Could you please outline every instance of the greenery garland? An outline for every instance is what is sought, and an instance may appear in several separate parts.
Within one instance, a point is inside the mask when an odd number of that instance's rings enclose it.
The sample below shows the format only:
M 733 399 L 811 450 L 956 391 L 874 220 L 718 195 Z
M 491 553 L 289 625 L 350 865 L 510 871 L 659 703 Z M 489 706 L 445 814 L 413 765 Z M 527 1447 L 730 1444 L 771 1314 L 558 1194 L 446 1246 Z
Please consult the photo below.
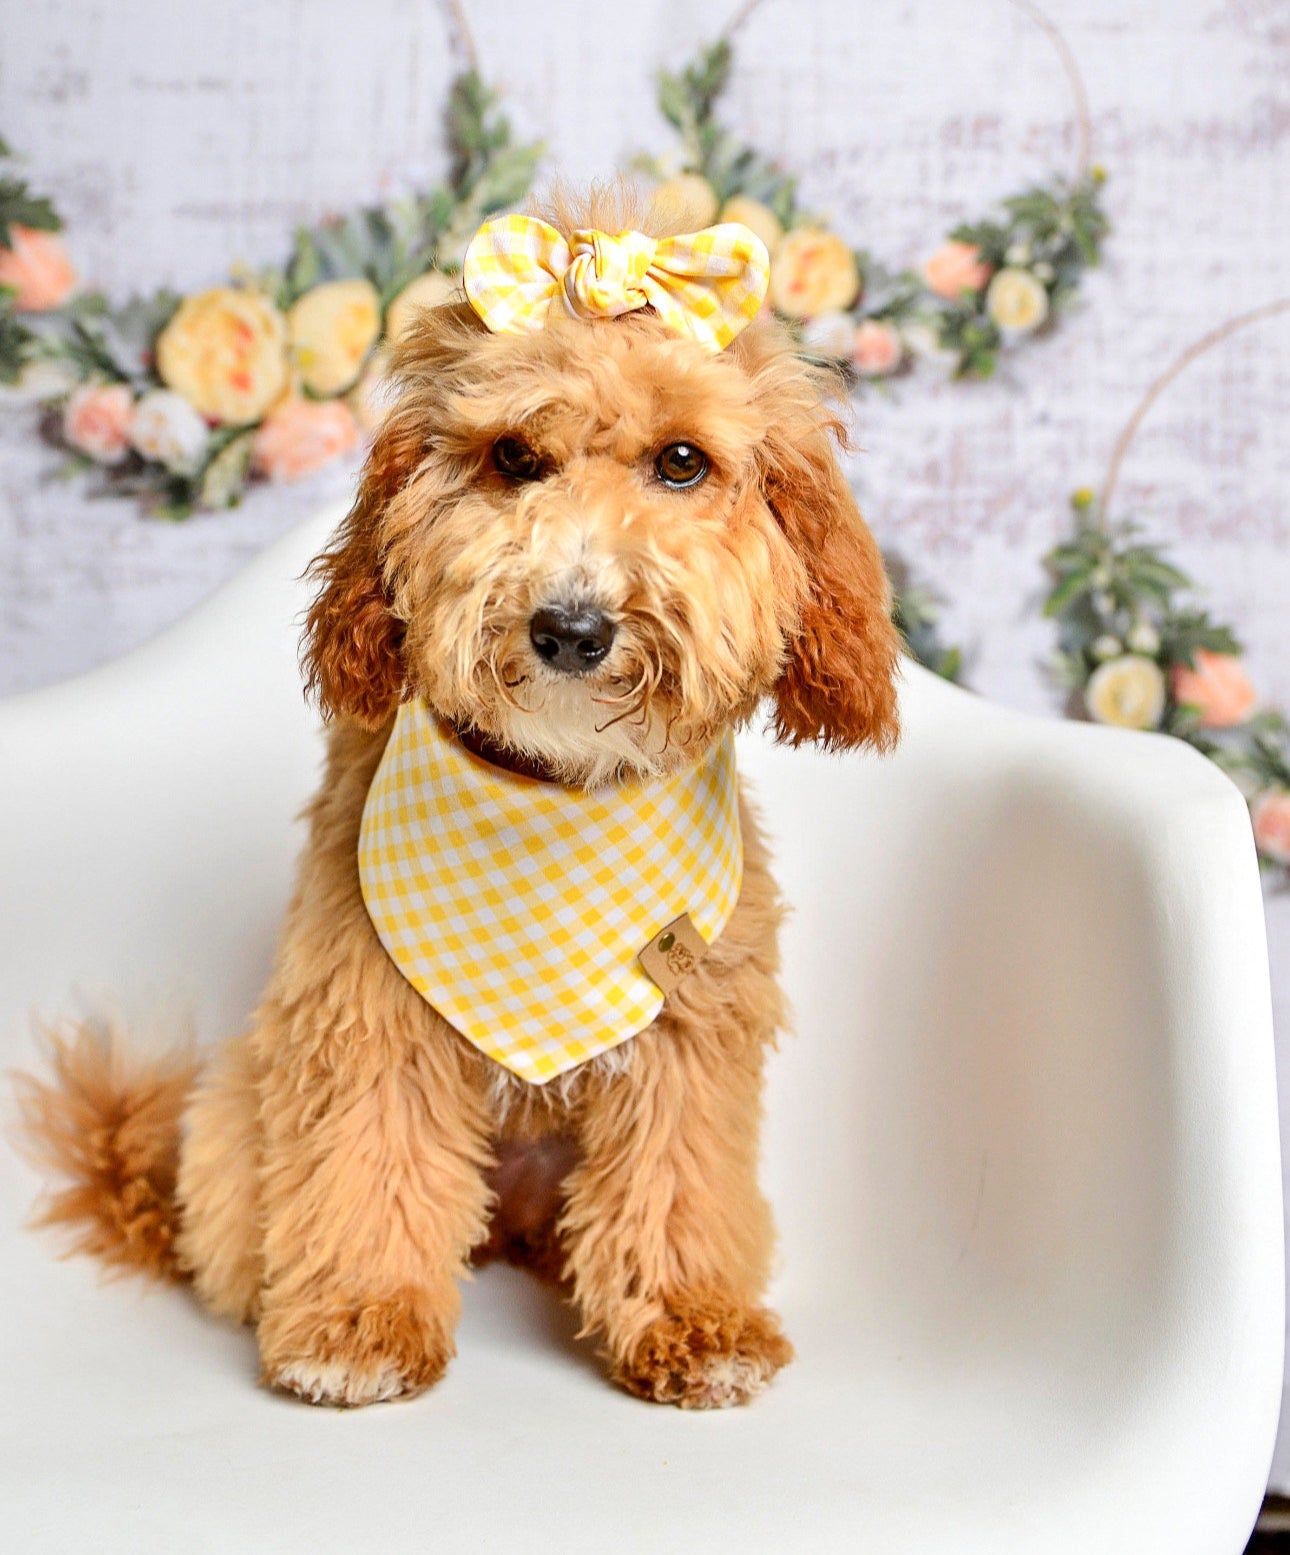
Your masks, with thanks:
M 725 36 L 677 72 L 659 75 L 659 110 L 680 135 L 680 171 L 669 177 L 665 160 L 642 156 L 636 165 L 662 180 L 656 194 L 686 225 L 703 226 L 717 219 L 742 220 L 765 240 L 772 256 L 770 301 L 810 351 L 839 363 L 855 385 L 887 379 L 922 359 L 958 379 L 988 379 L 1002 351 L 1051 330 L 1073 305 L 1085 270 L 1097 264 L 1110 226 L 1100 202 L 1106 173 L 1096 165 L 1069 178 L 1055 177 L 1002 201 L 997 213 L 956 226 L 919 269 L 890 269 L 865 250 L 854 248 L 798 203 L 796 178 L 730 133 L 717 118 L 717 106 L 730 80 L 733 52 Z
M 43 430 L 68 453 L 66 472 L 91 474 L 90 494 L 134 495 L 155 516 L 175 519 L 236 503 L 251 478 L 299 479 L 353 446 L 378 417 L 384 340 L 405 329 L 418 308 L 443 300 L 470 236 L 489 214 L 517 203 L 529 191 L 543 147 L 516 142 L 494 95 L 471 69 L 454 79 L 446 108 L 451 166 L 446 184 L 299 231 L 286 263 L 186 297 L 164 290 L 115 307 L 100 292 L 75 292 L 75 272 L 58 235 L 62 225 L 53 207 L 12 174 L 0 178 L 0 380 L 48 407 Z

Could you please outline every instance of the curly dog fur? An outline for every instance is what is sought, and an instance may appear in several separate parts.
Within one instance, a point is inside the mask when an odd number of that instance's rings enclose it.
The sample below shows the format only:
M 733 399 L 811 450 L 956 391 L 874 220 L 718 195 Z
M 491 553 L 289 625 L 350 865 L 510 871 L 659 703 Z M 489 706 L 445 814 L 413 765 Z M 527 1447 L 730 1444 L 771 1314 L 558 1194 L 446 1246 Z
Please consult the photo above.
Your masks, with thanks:
M 743 893 L 719 941 L 644 1033 L 545 1088 L 526 1087 L 470 1046 L 404 979 L 378 942 L 360 895 L 355 853 L 362 806 L 400 701 L 418 695 L 489 758 L 558 783 L 595 785 L 682 768 L 769 698 L 775 735 L 786 742 L 888 748 L 896 737 L 896 640 L 881 561 L 834 458 L 836 384 L 801 360 L 777 324 L 763 317 L 716 357 L 669 331 L 647 311 L 598 322 L 556 318 L 534 335 L 491 335 L 461 302 L 430 311 L 397 352 L 398 398 L 373 445 L 357 498 L 332 547 L 319 559 L 303 654 L 308 681 L 330 721 L 329 754 L 270 984 L 250 1027 L 213 1056 L 195 1081 L 183 1067 L 131 1076 L 93 1040 L 59 1048 L 55 1085 L 24 1088 L 30 1133 L 75 1185 L 51 1204 L 50 1218 L 79 1226 L 85 1248 L 118 1262 L 188 1278 L 210 1310 L 256 1326 L 265 1383 L 311 1401 L 347 1406 L 413 1393 L 435 1382 L 453 1355 L 460 1277 L 473 1257 L 510 1256 L 561 1282 L 621 1385 L 643 1398 L 698 1408 L 742 1402 L 792 1356 L 775 1316 L 761 1305 L 774 1232 L 756 1180 L 763 1060 L 783 1017 L 777 978 L 778 900 L 756 816 L 743 804 Z M 612 649 L 594 674 L 560 677 L 533 652 L 528 627 L 536 610 L 563 599 L 590 600 L 616 623 Z M 652 475 L 658 449 L 681 440 L 705 451 L 710 473 L 692 489 L 674 490 Z M 548 215 L 560 227 L 639 225 L 614 191 Z M 497 471 L 492 449 L 500 437 L 521 438 L 540 462 L 540 478 L 517 482 Z

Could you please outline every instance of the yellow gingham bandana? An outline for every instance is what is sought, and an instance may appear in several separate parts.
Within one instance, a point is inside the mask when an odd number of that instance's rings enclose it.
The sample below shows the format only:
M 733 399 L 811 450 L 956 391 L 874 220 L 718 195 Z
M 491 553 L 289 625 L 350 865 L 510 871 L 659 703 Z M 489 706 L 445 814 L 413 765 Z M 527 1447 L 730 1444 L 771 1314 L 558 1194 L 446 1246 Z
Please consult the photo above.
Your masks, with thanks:
M 570 789 L 509 773 L 468 752 L 418 699 L 402 705 L 366 800 L 357 859 L 364 902 L 379 938 L 404 977 L 474 1046 L 525 1080 L 540 1085 L 637 1034 L 657 1017 L 665 997 L 636 959 L 659 931 L 686 912 L 707 944 L 718 938 L 736 904 L 743 874 L 733 739 L 728 735 L 696 766 L 667 778 L 591 791 Z
M 568 241 L 553 227 L 538 219 L 515 214 L 495 217 L 479 229 L 466 251 L 462 273 L 468 301 L 492 333 L 518 333 L 540 329 L 557 297 L 571 316 L 586 318 L 612 317 L 650 305 L 670 328 L 715 352 L 725 348 L 757 314 L 768 289 L 770 262 L 765 244 L 742 223 L 724 223 L 695 233 L 659 239 L 629 230 L 614 235 L 579 228 Z

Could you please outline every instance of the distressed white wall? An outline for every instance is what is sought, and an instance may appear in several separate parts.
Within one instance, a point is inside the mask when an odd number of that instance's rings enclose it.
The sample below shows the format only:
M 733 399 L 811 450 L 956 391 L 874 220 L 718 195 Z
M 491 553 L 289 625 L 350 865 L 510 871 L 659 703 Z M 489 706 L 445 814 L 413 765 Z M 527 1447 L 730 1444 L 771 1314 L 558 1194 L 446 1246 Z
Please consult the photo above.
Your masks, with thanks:
M 1030 608 L 1042 581 L 1036 558 L 1064 527 L 1068 490 L 1099 478 L 1115 434 L 1145 385 L 1185 343 L 1227 315 L 1290 292 L 1290 0 L 1049 0 L 1087 78 L 1115 228 L 1107 268 L 1088 283 L 1085 312 L 986 386 L 934 386 L 920 378 L 859 407 L 857 476 L 872 525 L 951 598 L 946 632 L 971 647 L 971 680 L 990 696 L 1040 711 L 1055 705 L 1037 666 L 1051 639 Z M 0 133 L 27 154 L 32 181 L 57 197 L 83 274 L 123 298 L 132 288 L 195 287 L 223 278 L 231 262 L 279 257 L 292 226 L 442 173 L 439 115 L 452 66 L 443 10 L 424 0 L 0 0 Z M 737 127 L 802 171 L 805 200 L 894 264 L 918 260 L 954 223 L 1071 159 L 1073 137 L 1064 78 L 1046 40 L 1003 0 L 766 0 L 743 34 L 727 112 Z M 46 683 L 124 650 L 185 610 L 295 519 L 344 489 L 353 471 L 337 469 L 298 489 L 258 489 L 243 509 L 172 527 L 141 521 L 126 503 L 85 503 L 74 488 L 41 482 L 51 463 L 20 416 L 0 410 L 0 693 Z M 1290 317 L 1237 338 L 1191 371 L 1154 412 L 1127 466 L 1121 493 L 1209 586 L 1215 611 L 1236 621 L 1267 697 L 1290 704 Z M 634 150 L 670 143 L 652 104 L 652 70 L 680 60 L 729 18 L 733 0 L 543 0 L 466 0 L 486 72 L 503 90 L 519 127 L 549 140 L 552 166 L 576 178 L 605 173 Z M 1290 901 L 1269 906 L 1280 1031 L 1290 1052 Z M 1290 1442 L 1278 1478 L 1290 1486 Z

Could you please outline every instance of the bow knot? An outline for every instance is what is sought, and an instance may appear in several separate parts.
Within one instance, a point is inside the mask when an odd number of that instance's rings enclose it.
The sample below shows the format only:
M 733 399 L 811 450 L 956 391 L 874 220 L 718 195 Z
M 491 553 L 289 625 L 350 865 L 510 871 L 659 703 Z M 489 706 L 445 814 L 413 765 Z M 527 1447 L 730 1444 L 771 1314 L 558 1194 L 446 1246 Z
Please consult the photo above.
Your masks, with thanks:
M 578 229 L 568 240 L 546 222 L 517 214 L 490 219 L 475 235 L 465 254 L 463 277 L 468 301 L 492 332 L 526 332 L 540 329 L 557 298 L 569 315 L 585 319 L 610 318 L 650 305 L 669 327 L 715 352 L 725 348 L 757 314 L 769 284 L 769 257 L 764 243 L 740 223 L 724 223 L 695 233 L 660 239 L 630 230 L 611 235 L 594 229 Z
M 586 318 L 613 317 L 649 304 L 643 285 L 658 248 L 656 240 L 637 232 L 625 231 L 613 236 L 593 229 L 579 229 L 573 233 L 569 246 L 571 258 L 562 280 L 565 304 L 574 315 Z

